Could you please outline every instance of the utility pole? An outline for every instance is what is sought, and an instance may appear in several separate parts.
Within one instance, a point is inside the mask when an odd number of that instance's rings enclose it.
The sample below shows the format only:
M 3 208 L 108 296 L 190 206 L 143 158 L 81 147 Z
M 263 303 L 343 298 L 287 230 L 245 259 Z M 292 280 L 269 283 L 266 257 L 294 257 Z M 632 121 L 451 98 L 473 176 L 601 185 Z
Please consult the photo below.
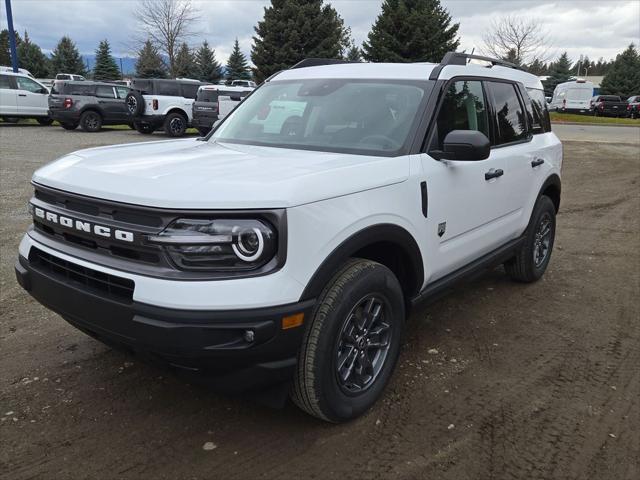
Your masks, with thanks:
M 121 57 L 119 58 L 120 64 L 121 80 L 124 79 L 123 68 L 122 58 Z
M 9 38 L 11 58 L 12 62 L 12 66 L 13 72 L 18 73 L 18 63 L 16 43 L 15 32 L 13 25 L 12 11 L 11 6 L 11 0 L 5 0 Z

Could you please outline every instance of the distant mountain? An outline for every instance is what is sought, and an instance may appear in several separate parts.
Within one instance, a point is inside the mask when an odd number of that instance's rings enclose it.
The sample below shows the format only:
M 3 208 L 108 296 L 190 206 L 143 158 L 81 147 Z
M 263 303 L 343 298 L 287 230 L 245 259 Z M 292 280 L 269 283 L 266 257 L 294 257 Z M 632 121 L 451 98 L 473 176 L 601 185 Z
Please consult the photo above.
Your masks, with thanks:
M 138 58 L 124 57 L 114 57 L 118 66 L 122 68 L 122 71 L 125 76 L 129 75 L 133 75 L 135 71 L 135 65 Z M 93 70 L 95 63 L 95 55 L 82 55 L 83 60 L 88 70 Z

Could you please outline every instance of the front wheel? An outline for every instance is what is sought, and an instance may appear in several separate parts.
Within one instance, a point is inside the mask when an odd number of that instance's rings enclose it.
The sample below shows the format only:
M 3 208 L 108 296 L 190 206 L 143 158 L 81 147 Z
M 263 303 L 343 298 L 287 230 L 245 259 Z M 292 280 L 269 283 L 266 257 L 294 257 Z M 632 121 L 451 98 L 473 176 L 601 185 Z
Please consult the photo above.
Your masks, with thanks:
M 78 126 L 80 124 L 73 122 L 60 122 L 61 127 L 66 130 L 75 130 Z
M 140 133 L 146 135 L 151 134 L 155 131 L 154 127 L 148 124 L 146 124 L 136 123 L 138 122 L 134 123 L 134 129 Z
M 524 242 L 515 256 L 504 264 L 505 269 L 511 278 L 517 281 L 530 283 L 536 281 L 542 277 L 549 263 L 553 248 L 555 238 L 556 222 L 556 212 L 554 204 L 549 197 L 543 195 L 539 197 L 534 208 L 530 222 L 525 233 Z
M 392 374 L 399 354 L 405 317 L 404 300 L 400 284 L 395 276 L 387 267 L 369 260 L 352 259 L 333 278 L 322 293 L 307 325 L 302 345 L 298 357 L 298 366 L 291 395 L 293 400 L 301 409 L 314 416 L 330 422 L 342 422 L 358 417 L 371 407 L 380 396 Z
M 87 132 L 92 132 L 92 133 L 100 131 L 102 124 L 102 118 L 100 114 L 94 111 L 89 110 L 83 113 L 80 118 L 80 125 L 82 129 Z

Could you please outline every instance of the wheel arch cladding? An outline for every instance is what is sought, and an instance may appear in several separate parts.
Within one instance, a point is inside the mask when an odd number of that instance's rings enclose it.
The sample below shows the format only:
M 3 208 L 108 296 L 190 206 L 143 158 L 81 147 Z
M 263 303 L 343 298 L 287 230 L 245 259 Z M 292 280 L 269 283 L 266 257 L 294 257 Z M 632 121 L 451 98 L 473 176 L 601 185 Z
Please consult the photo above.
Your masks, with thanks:
M 379 224 L 370 226 L 352 235 L 335 248 L 315 272 L 302 293 L 301 300 L 306 300 L 317 298 L 334 275 L 349 258 L 362 258 L 374 261 L 386 266 L 395 274 L 399 281 L 406 300 L 418 294 L 424 279 L 422 255 L 418 245 L 413 236 L 406 230 L 398 225 L 390 224 Z
M 184 117 L 185 121 L 188 121 L 188 116 L 186 112 L 180 108 L 174 107 L 171 108 L 171 109 L 167 111 L 165 115 L 167 115 L 167 116 L 173 113 L 175 113 L 179 114 Z
M 546 179 L 540 190 L 539 195 L 545 195 L 551 199 L 555 207 L 556 213 L 559 211 L 561 196 L 561 181 L 558 175 L 554 174 Z
M 94 105 L 90 105 L 83 108 L 80 113 L 80 116 L 87 112 L 93 112 L 97 114 L 102 118 L 104 118 L 104 114 L 102 110 L 98 107 Z

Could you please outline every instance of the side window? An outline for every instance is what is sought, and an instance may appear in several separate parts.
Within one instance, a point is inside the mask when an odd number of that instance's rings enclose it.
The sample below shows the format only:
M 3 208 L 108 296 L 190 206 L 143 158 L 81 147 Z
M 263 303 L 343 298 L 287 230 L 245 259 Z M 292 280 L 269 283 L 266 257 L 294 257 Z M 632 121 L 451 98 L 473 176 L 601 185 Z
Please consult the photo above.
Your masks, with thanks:
M 42 93 L 42 86 L 36 82 L 28 78 L 16 76 L 15 77 L 17 84 L 19 90 L 25 90 L 34 93 Z
M 130 90 L 128 89 L 130 88 L 122 87 L 116 87 L 117 92 L 118 94 L 118 98 L 122 99 L 126 98 L 126 97 Z
M 491 89 L 493 100 L 493 107 L 496 117 L 498 130 L 496 137 L 495 145 L 499 145 L 506 144 L 527 139 L 526 117 L 516 91 L 515 85 L 510 83 L 494 82 L 488 82 Z
M 532 133 L 535 134 L 550 132 L 551 128 L 550 119 L 543 90 L 527 89 L 527 93 L 531 101 L 531 107 L 527 104 L 528 115 L 530 115 L 530 123 L 532 127 Z
M 168 80 L 170 81 L 158 81 L 156 85 L 156 95 L 175 96 L 181 96 L 180 90 L 180 86 L 177 82 Z
M 113 87 L 107 86 L 97 86 L 96 89 L 96 96 L 100 98 L 114 98 Z
M 431 149 L 442 149 L 444 140 L 447 134 L 454 130 L 476 130 L 482 132 L 489 138 L 489 124 L 482 83 L 481 81 L 469 81 L 465 80 L 452 82 L 447 89 L 437 117 L 436 132 L 431 145 Z
M 193 99 L 195 99 L 197 94 L 198 88 L 201 86 L 198 84 L 190 84 L 184 83 L 180 86 L 182 86 L 182 96 L 186 98 Z
M 0 89 L 13 89 L 13 87 L 9 76 L 7 75 L 0 75 Z

